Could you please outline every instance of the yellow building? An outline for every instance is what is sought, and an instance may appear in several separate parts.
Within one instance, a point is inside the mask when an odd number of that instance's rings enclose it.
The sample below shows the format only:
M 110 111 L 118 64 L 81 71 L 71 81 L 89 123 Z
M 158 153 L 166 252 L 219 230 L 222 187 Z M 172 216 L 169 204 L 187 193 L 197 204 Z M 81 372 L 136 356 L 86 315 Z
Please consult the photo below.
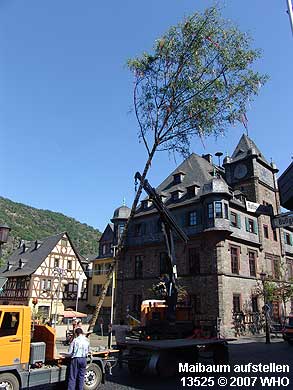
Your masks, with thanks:
M 89 283 L 88 304 L 93 310 L 96 305 L 97 300 L 99 297 L 101 290 L 103 286 L 106 281 L 107 274 L 110 266 L 113 260 L 113 249 L 114 229 L 112 224 L 108 224 L 101 237 L 99 243 L 99 255 L 91 260 L 92 267 L 91 268 L 91 279 Z M 109 287 L 100 312 L 97 324 L 103 323 L 106 328 L 110 320 L 111 304 L 112 284 Z

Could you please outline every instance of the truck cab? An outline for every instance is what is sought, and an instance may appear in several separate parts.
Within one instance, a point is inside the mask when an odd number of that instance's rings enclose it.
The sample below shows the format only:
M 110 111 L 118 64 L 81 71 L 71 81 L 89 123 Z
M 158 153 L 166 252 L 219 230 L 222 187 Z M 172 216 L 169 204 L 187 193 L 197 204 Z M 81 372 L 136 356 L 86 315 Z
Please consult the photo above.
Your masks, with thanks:
M 4 366 L 26 365 L 29 361 L 31 332 L 30 330 L 31 326 L 31 312 L 29 307 L 19 306 L 0 306 L 0 368 Z
M 55 330 L 49 326 L 45 325 L 35 325 L 33 333 L 31 330 L 31 311 L 29 307 L 24 306 L 4 305 L 0 305 L 0 388 L 12 390 L 18 390 L 21 388 L 29 388 L 46 384 L 61 383 L 66 380 L 70 361 L 70 357 L 62 356 L 56 354 L 56 339 Z M 106 350 L 102 352 L 91 353 L 87 360 L 87 366 L 85 378 L 84 390 L 96 390 L 105 380 L 105 367 L 111 367 L 111 363 L 115 363 L 116 359 L 111 357 L 110 352 Z

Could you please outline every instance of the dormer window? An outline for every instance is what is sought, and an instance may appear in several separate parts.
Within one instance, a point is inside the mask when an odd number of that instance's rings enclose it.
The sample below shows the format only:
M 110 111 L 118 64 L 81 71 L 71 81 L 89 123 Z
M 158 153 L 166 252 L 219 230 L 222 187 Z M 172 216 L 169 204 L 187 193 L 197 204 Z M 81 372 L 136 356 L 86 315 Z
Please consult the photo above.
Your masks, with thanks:
M 176 191 L 171 192 L 171 197 L 172 201 L 177 201 L 182 197 L 183 193 L 184 192 L 180 190 L 176 190 Z
M 36 250 L 41 246 L 41 242 L 38 242 L 36 239 L 34 247 L 35 251 Z
M 20 269 L 23 268 L 24 264 L 25 263 L 21 260 L 23 259 L 19 259 L 19 267 Z
M 196 196 L 198 192 L 198 188 L 200 188 L 196 185 L 192 185 L 192 186 L 187 187 L 187 194 L 188 198 L 191 198 Z
M 173 175 L 173 184 L 178 184 L 182 183 L 183 178 L 185 174 L 184 172 L 177 172 L 177 173 Z
M 11 269 L 13 265 L 12 264 L 8 262 L 7 265 L 7 270 L 11 270 Z
M 160 194 L 161 201 L 164 203 L 166 201 L 167 197 L 165 194 Z
M 141 206 L 142 210 L 147 210 L 151 205 L 151 201 L 148 199 L 141 201 Z

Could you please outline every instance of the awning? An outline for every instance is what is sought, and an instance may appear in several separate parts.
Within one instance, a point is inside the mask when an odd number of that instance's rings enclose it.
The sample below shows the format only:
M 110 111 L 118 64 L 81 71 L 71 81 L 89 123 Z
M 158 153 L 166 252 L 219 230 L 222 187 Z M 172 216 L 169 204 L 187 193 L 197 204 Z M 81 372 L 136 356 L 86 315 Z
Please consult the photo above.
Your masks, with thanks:
M 64 318 L 83 318 L 87 317 L 87 314 L 71 310 L 65 310 L 62 314 Z

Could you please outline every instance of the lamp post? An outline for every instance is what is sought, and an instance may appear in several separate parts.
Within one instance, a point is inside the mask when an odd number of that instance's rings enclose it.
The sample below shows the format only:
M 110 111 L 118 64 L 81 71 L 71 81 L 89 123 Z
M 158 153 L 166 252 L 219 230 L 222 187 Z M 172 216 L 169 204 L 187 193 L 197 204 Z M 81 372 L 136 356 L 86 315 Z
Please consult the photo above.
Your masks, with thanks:
M 268 321 L 268 314 L 267 299 L 267 295 L 265 287 L 266 275 L 266 273 L 261 271 L 260 276 L 263 288 L 264 302 L 265 320 L 265 324 L 266 344 L 270 344 L 271 343 L 270 336 L 270 331 Z
M 2 251 L 2 245 L 5 243 L 7 243 L 10 230 L 11 230 L 11 228 L 4 224 L 2 225 L 0 225 L 0 257 L 1 259 Z

